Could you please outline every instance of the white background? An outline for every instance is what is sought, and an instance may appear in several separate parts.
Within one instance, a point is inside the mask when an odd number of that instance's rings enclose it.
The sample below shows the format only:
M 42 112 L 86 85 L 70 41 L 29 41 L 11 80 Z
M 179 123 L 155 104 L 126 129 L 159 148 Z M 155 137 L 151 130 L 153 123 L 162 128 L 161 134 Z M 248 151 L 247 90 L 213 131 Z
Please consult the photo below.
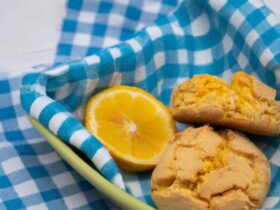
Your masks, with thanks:
M 65 6 L 66 0 L 0 0 L 0 73 L 5 72 L 28 71 L 32 66 L 40 64 L 49 64 L 53 61 L 58 40 L 59 40 L 60 28 L 65 12 Z M 280 16 L 280 0 L 263 0 L 272 10 Z

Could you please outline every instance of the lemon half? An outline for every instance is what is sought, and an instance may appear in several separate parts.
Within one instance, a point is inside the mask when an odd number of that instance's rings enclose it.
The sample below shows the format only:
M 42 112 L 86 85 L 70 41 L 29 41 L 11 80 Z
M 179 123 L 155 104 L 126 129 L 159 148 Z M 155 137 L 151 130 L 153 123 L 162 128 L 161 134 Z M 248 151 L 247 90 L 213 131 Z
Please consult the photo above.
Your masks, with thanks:
M 175 123 L 170 113 L 169 109 L 153 96 L 139 88 L 126 86 L 117 86 L 107 89 L 97 94 L 90 99 L 87 105 L 85 115 L 85 126 L 109 151 L 120 168 L 129 171 L 142 171 L 154 168 L 158 161 L 162 153 L 167 145 L 170 138 L 176 131 Z

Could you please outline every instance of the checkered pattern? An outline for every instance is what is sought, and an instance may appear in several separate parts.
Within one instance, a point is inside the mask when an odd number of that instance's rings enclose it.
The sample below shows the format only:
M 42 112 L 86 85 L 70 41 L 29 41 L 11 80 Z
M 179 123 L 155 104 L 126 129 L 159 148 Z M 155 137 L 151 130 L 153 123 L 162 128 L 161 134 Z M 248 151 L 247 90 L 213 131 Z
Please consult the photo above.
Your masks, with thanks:
M 27 119 L 26 113 L 22 108 L 20 103 L 19 90 L 22 76 L 16 76 L 8 77 L 0 74 L 0 170 L 0 209 L 30 209 L 28 210 L 37 209 L 101 209 L 110 209 L 107 202 L 96 191 L 96 190 L 65 162 L 61 158 L 53 149 L 35 130 Z
M 63 35 L 60 40 L 58 47 L 56 61 L 58 63 L 64 62 L 70 59 L 79 59 L 87 55 L 91 55 L 99 51 L 100 49 L 111 46 L 134 36 L 135 32 L 144 27 L 144 25 L 153 21 L 167 14 L 175 8 L 181 0 L 140 0 L 99 0 L 95 1 L 87 0 L 69 0 L 67 6 L 67 12 L 66 17 L 63 23 Z
M 106 20 L 102 23 L 106 28 L 101 34 L 85 31 L 79 27 L 85 22 L 90 23 L 96 23 L 97 16 L 103 12 L 114 14 L 116 8 L 126 3 L 116 3 L 111 8 L 107 6 L 91 7 L 89 1 L 77 3 L 69 1 L 67 14 L 64 24 L 64 32 L 58 50 L 57 62 L 69 57 L 77 59 L 45 72 L 26 76 L 23 89 L 36 96 L 42 95 L 52 101 L 51 105 L 59 105 L 61 109 L 57 110 L 71 116 L 73 112 L 77 117 L 81 117 L 82 106 L 89 96 L 106 87 L 118 84 L 132 85 L 140 87 L 150 92 L 168 105 L 172 88 L 186 79 L 196 74 L 207 73 L 214 74 L 229 80 L 235 71 L 242 69 L 253 74 L 266 83 L 277 89 L 279 98 L 280 26 L 277 18 L 259 1 L 231 0 L 227 1 L 221 0 L 208 1 L 204 0 L 187 1 L 180 5 L 172 15 L 162 17 L 155 22 L 149 24 L 135 35 L 131 34 L 132 38 L 117 45 L 97 52 L 99 48 L 113 44 L 102 39 L 103 33 L 107 37 L 111 36 L 120 41 L 129 37 L 120 38 L 124 27 L 130 25 L 123 22 L 116 26 L 118 33 L 107 33 Z M 50 158 L 52 154 L 56 154 L 38 135 L 34 130 L 30 129 L 34 136 L 26 137 L 30 123 L 19 123 L 19 118 L 24 119 L 24 115 L 14 112 L 22 109 L 16 106 L 19 102 L 15 92 L 14 102 L 0 104 L 0 117 L 2 117 L 0 125 L 0 141 L 4 140 L 0 147 L 0 155 L 1 161 L 0 168 L 1 182 L 0 199 L 3 201 L 0 206 L 4 208 L 20 208 L 39 205 L 43 208 L 56 206 L 61 209 L 83 207 L 97 209 L 103 209 L 107 203 L 96 194 L 93 196 L 89 193 L 96 193 L 86 182 L 86 187 L 82 188 L 80 183 L 84 181 L 68 166 L 59 158 Z M 269 138 L 252 136 L 251 138 L 259 145 L 269 160 L 272 171 L 272 178 L 271 189 L 262 208 L 271 209 L 280 208 L 280 156 L 279 137 Z M 122 173 L 123 178 L 128 191 L 136 197 L 151 204 L 149 185 L 150 173 L 135 175 Z M 49 110 L 54 114 L 50 106 L 43 107 L 35 103 L 34 98 L 28 99 L 28 94 L 23 90 L 22 95 L 22 102 L 26 110 L 48 127 L 54 132 L 58 127 L 46 124 L 48 117 L 44 113 Z M 18 83 L 12 79 L 0 81 L 0 96 L 11 100 L 13 94 L 7 93 L 10 89 L 18 91 Z M 73 178 L 66 182 L 54 181 L 54 177 L 58 176 L 57 180 L 61 180 L 64 174 L 70 174 Z M 58 130 L 56 134 L 66 141 L 71 141 L 71 131 L 64 136 Z M 65 30 L 65 26 L 69 20 L 73 20 L 73 27 L 71 31 Z M 95 50 L 98 54 L 82 58 Z M 2 128 L 6 122 L 10 125 L 8 130 Z M 48 180 L 43 184 L 39 181 L 42 177 Z M 56 162 L 61 166 L 47 167 Z M 139 6 L 141 13 L 152 8 L 144 9 Z M 120 20 L 116 18 L 112 22 L 116 25 Z M 30 192 L 23 190 L 25 186 L 29 186 Z M 75 39 L 73 38 L 80 33 L 84 34 Z M 133 9 L 130 15 L 138 14 Z M 13 84 L 17 84 L 17 88 L 11 88 Z M 42 193 L 49 190 L 52 193 Z M 123 11 L 119 15 L 128 13 Z M 84 139 L 77 139 L 80 143 Z M 38 171 L 32 169 L 37 166 Z M 7 101 L 1 98 L 0 102 Z M 19 145 L 25 148 L 18 149 Z M 85 13 L 91 15 L 81 15 Z

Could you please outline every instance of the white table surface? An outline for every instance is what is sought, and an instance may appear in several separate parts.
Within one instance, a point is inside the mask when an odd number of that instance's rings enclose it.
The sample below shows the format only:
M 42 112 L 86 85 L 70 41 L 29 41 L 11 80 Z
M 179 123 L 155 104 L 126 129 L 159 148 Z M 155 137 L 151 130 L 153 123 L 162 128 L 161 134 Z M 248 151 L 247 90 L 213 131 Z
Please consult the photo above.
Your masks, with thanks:
M 0 0 L 0 26 L 1 30 L 0 35 L 0 73 L 3 72 L 29 71 L 32 66 L 43 64 L 51 64 L 54 58 L 57 44 L 59 39 L 61 23 L 65 13 L 65 8 L 66 0 Z M 276 14 L 280 17 L 280 0 L 263 0 Z

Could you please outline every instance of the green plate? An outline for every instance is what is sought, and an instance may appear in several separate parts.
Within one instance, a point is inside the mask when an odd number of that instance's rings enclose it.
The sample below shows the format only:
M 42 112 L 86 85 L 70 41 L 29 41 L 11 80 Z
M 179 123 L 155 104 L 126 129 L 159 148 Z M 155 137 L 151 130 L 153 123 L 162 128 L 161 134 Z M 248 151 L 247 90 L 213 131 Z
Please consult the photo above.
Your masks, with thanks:
M 96 171 L 93 167 L 89 165 L 85 159 L 81 158 L 81 155 L 79 155 L 68 145 L 61 140 L 36 120 L 30 116 L 29 119 L 34 126 L 38 131 L 50 144 L 61 156 L 64 160 L 70 164 L 75 170 L 89 182 L 98 190 L 108 198 L 114 203 L 121 208 L 127 210 L 155 210 L 155 209 L 143 202 L 135 198 L 129 194 L 120 189 L 107 180 Z

